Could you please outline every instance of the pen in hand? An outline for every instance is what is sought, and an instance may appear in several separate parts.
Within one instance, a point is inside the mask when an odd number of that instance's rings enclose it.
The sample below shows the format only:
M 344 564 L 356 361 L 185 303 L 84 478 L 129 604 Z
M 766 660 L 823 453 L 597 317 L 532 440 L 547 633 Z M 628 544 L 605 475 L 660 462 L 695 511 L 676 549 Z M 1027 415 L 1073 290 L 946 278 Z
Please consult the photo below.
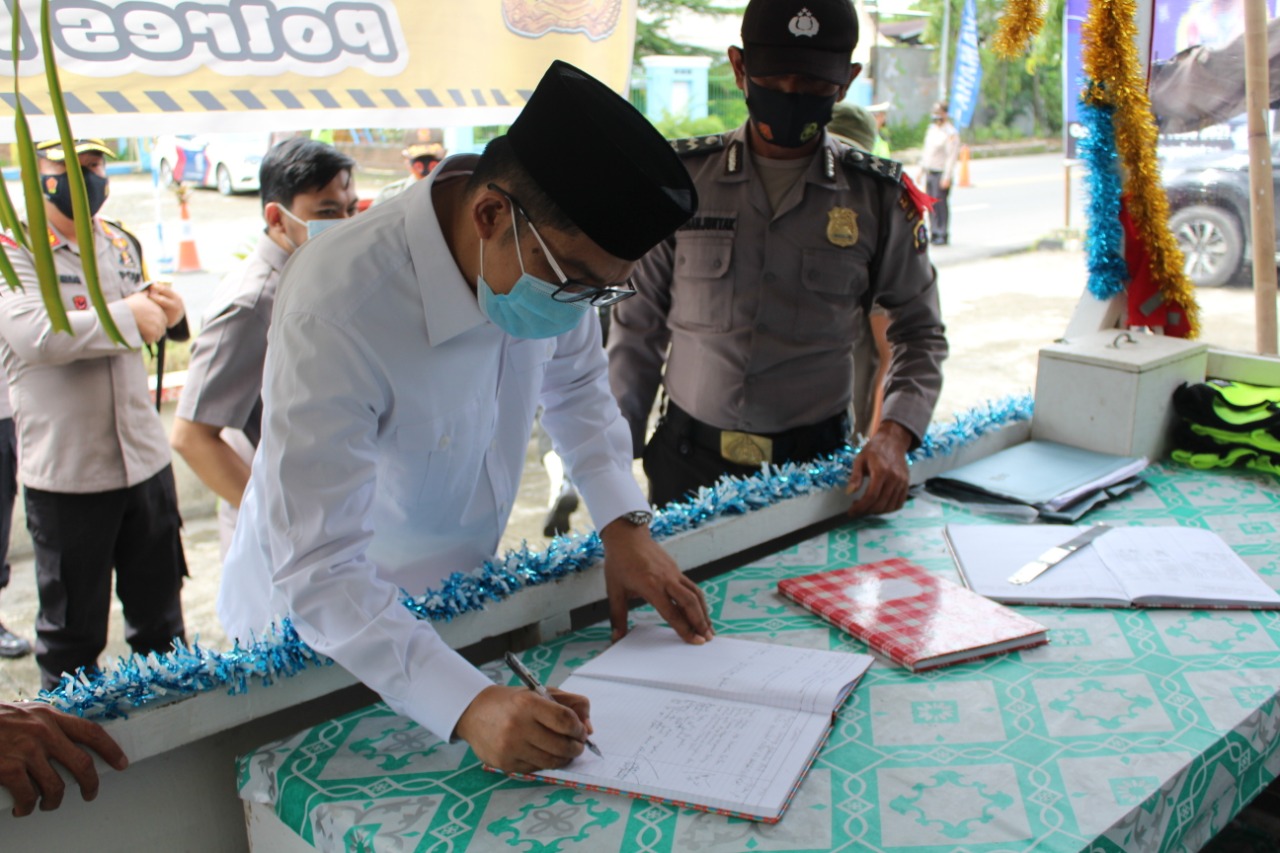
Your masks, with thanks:
M 556 701 L 549 694 L 547 690 L 523 664 L 517 656 L 508 651 L 505 655 L 505 661 L 520 680 L 531 690 L 543 697 Z M 603 757 L 598 747 L 588 738 L 585 741 L 586 747 L 599 757 Z

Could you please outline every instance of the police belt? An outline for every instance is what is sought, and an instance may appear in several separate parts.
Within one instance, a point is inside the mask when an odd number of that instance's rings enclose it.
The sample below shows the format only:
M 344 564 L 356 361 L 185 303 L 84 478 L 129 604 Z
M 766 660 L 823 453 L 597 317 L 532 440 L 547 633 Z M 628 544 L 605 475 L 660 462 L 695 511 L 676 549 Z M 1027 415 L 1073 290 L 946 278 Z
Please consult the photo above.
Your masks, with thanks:
M 805 461 L 836 450 L 848 442 L 851 425 L 847 413 L 840 413 L 815 424 L 793 428 L 782 432 L 758 434 L 719 429 L 698 420 L 681 409 L 668 397 L 664 419 L 681 444 L 688 443 L 720 455 L 726 461 L 745 466 L 757 466 L 765 462 L 778 463 L 793 461 Z

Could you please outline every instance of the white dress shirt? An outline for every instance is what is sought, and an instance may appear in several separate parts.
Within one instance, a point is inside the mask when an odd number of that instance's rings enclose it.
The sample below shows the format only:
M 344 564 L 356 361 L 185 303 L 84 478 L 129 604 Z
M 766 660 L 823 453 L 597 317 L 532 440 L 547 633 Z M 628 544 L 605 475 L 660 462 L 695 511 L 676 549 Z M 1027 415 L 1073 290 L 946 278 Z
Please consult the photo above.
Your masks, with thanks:
M 468 572 L 494 554 L 515 499 L 536 406 L 544 405 L 543 421 L 599 528 L 627 512 L 648 507 L 630 471 L 630 433 L 609 390 L 598 321 L 593 311 L 572 331 L 548 340 L 514 339 L 486 320 L 447 247 L 430 198 L 435 182 L 462 179 L 477 158 L 467 154 L 449 159 L 402 195 L 310 240 L 294 255 L 282 278 L 270 332 L 264 384 L 263 432 L 219 594 L 218 612 L 230 637 L 244 639 L 287 613 L 310 647 L 333 658 L 400 712 L 448 739 L 463 711 L 490 681 L 444 643 L 429 623 L 415 618 L 400 602 L 401 588 L 417 596 L 455 572 Z

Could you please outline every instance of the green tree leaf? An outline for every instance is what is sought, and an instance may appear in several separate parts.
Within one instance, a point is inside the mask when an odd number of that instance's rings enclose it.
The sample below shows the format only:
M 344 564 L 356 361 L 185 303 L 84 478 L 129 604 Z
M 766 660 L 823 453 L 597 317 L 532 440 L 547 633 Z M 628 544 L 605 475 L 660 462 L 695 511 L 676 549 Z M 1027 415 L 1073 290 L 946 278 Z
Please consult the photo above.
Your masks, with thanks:
M 78 244 L 82 248 L 79 254 L 89 298 L 108 338 L 123 346 L 129 346 L 115 323 L 101 289 L 97 265 L 92 214 L 90 210 L 82 168 L 75 150 L 75 140 L 67 114 L 54 57 L 50 16 L 50 0 L 41 0 L 41 33 L 46 77 L 53 110 L 64 152 Z M 58 293 L 58 303 L 61 308 L 61 297 Z
M 62 300 L 50 242 L 36 153 L 21 98 L 19 69 L 20 27 L 13 25 L 12 52 L 14 67 L 15 122 L 16 144 L 31 236 L 29 248 L 31 252 L 43 301 L 49 315 L 51 325 L 54 330 L 73 334 Z M 12 0 L 12 20 L 16 23 L 20 17 L 20 0 Z

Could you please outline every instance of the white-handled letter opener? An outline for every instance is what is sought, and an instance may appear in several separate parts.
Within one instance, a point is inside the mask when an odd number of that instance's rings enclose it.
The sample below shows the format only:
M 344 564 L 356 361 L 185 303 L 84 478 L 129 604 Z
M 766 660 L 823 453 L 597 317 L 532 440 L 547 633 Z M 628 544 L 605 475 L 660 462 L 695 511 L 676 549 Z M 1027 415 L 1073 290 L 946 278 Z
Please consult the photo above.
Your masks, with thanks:
M 1044 552 L 1035 560 L 1024 565 L 1007 580 L 1010 584 L 1023 585 L 1033 581 L 1046 571 L 1069 557 L 1074 553 L 1111 529 L 1108 525 L 1098 524 L 1061 545 L 1056 546 Z

